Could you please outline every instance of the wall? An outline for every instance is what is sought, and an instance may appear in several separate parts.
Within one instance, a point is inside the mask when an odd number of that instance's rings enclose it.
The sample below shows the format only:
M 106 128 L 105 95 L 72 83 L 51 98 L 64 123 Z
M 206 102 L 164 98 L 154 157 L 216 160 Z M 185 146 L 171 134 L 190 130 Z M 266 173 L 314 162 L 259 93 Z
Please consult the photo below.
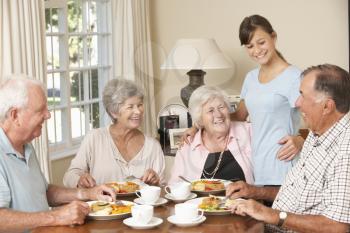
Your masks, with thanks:
M 165 105 L 171 103 L 182 103 L 179 94 L 182 87 L 187 85 L 188 79 L 184 74 L 171 71 L 160 71 L 160 66 L 178 38 L 193 38 L 200 37 L 215 38 L 224 53 L 230 57 L 235 63 L 235 70 L 208 72 L 205 78 L 206 83 L 210 85 L 217 85 L 225 90 L 230 94 L 239 94 L 244 77 L 247 72 L 256 66 L 248 57 L 243 47 L 241 47 L 238 38 L 238 27 L 244 17 L 253 14 L 261 14 L 269 19 L 278 35 L 277 47 L 289 62 L 303 69 L 311 65 L 328 62 L 336 64 L 348 70 L 348 59 L 349 55 L 348 40 L 348 17 L 347 13 L 348 5 L 347 0 L 293 0 L 202 0 L 150 0 L 151 22 L 151 35 L 153 43 L 153 47 L 155 82 L 155 99 L 157 112 Z M 61 185 L 63 175 L 70 163 L 71 157 L 52 162 L 53 183 Z
M 188 79 L 186 75 L 178 72 L 160 70 L 160 66 L 178 38 L 196 38 L 200 37 L 215 38 L 219 46 L 235 63 L 235 73 L 231 70 L 225 71 L 208 72 L 205 78 L 206 84 L 219 86 L 224 89 L 230 94 L 239 94 L 244 77 L 248 71 L 256 66 L 248 57 L 238 38 L 238 30 L 240 23 L 244 17 L 254 14 L 260 14 L 269 19 L 278 35 L 277 48 L 282 53 L 289 63 L 293 64 L 304 70 L 308 66 L 327 62 L 336 64 L 348 70 L 348 50 L 348 0 L 342 0 L 296 0 L 292 1 L 284 0 L 165 0 L 151 0 L 151 24 L 153 47 L 155 82 L 155 98 L 157 110 L 169 103 L 182 103 L 179 94 L 181 88 L 187 85 Z
M 64 174 L 67 170 L 73 157 L 74 156 L 70 156 L 64 158 L 51 161 L 51 165 L 52 179 L 51 183 L 54 184 L 59 185 L 63 185 L 63 178 Z

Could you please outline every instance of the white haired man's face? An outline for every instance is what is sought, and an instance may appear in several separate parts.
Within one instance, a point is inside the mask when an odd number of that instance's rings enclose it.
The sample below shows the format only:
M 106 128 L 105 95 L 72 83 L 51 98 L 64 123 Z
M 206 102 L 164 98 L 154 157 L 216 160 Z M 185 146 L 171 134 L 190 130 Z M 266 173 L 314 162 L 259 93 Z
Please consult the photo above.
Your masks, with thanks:
M 46 97 L 42 89 L 38 86 L 31 86 L 28 90 L 28 103 L 26 107 L 18 111 L 18 115 L 19 129 L 21 132 L 21 136 L 26 142 L 30 142 L 35 138 L 41 136 L 42 126 L 45 121 L 50 118 L 50 113 L 48 109 Z

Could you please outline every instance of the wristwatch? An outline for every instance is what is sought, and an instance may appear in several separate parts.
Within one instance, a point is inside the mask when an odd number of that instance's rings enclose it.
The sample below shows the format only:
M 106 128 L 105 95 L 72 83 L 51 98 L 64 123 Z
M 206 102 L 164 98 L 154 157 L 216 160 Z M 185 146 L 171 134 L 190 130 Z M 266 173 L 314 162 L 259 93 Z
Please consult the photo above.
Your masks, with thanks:
M 282 210 L 279 214 L 279 221 L 277 225 L 278 227 L 282 227 L 282 226 L 284 222 L 287 217 L 287 213 L 283 211 Z

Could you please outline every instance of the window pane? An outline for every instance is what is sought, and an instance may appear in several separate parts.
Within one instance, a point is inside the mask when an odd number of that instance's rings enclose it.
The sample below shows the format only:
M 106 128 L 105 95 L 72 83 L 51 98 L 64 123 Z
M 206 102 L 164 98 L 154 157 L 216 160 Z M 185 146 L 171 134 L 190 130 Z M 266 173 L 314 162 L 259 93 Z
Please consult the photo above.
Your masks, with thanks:
M 61 103 L 61 74 L 59 73 L 51 73 L 53 74 L 48 74 L 47 79 L 47 97 L 49 106 L 58 105 L 62 104 Z
M 52 59 L 53 65 L 53 69 L 59 69 L 60 67 L 60 48 L 59 37 L 57 36 L 53 36 L 52 39 L 52 47 L 53 51 L 52 49 L 53 55 L 52 53 L 53 57 Z
M 93 66 L 98 64 L 98 50 L 97 41 L 97 37 L 96 35 L 94 36 L 87 37 L 88 54 L 89 64 Z
M 52 144 L 57 143 L 62 141 L 62 128 L 61 121 L 62 123 L 61 116 L 61 110 L 52 110 L 50 111 L 51 117 L 47 122 L 48 132 L 48 139 L 50 144 Z
M 53 79 L 53 74 L 51 73 L 49 74 L 47 74 L 47 98 L 48 104 L 49 106 L 53 106 L 55 103 L 53 99 L 53 93 L 52 89 L 54 88 Z
M 52 70 L 53 68 L 52 60 L 53 60 L 52 43 L 52 37 L 50 36 L 46 36 L 46 43 L 47 59 L 47 70 Z
M 52 144 L 56 143 L 55 131 L 56 131 L 54 115 L 53 111 L 50 111 L 51 117 L 51 118 L 47 120 L 48 136 L 49 143 Z
M 83 73 L 79 71 L 73 71 L 75 72 L 70 72 L 70 78 L 71 96 L 71 102 L 78 102 L 83 100 L 84 93 L 83 84 Z
M 57 36 L 46 36 L 46 40 L 47 60 L 47 69 L 50 70 L 55 69 L 59 69 L 60 67 L 60 48 L 59 37 Z
M 85 135 L 85 115 L 84 106 L 79 106 L 81 107 L 73 107 L 71 110 L 71 128 L 72 138 L 77 138 L 82 136 Z
M 72 67 L 78 67 L 83 66 L 83 48 L 82 50 L 83 44 L 83 38 L 81 37 L 75 36 L 71 36 L 69 39 L 69 66 Z
M 54 112 L 56 128 L 56 142 L 61 142 L 62 140 L 62 110 L 55 110 Z
M 96 69 L 94 69 L 89 72 L 89 84 L 90 96 L 89 94 L 90 99 L 94 99 L 99 97 L 98 77 L 98 70 Z
M 56 8 L 53 8 L 49 9 L 45 9 L 45 22 L 46 32 L 48 33 L 55 32 L 59 32 L 59 26 L 58 28 L 59 22 L 58 17 L 59 11 L 60 10 Z
M 52 8 L 51 13 L 51 31 L 54 32 L 59 32 L 59 28 L 58 27 L 59 23 L 58 18 L 59 9 L 56 8 Z
M 97 25 L 96 8 L 96 2 L 94 1 L 90 1 L 89 4 L 89 14 L 88 23 L 88 27 L 87 31 L 90 32 L 97 32 Z
M 51 14 L 51 9 L 45 9 L 45 28 L 47 33 L 50 32 L 51 32 L 51 16 L 50 12 Z
M 94 103 L 90 105 L 89 104 L 90 109 L 89 130 L 91 130 L 93 128 L 99 128 L 100 126 L 99 117 L 100 119 L 99 108 L 99 103 Z
M 68 0 L 67 4 L 68 8 L 68 31 L 71 32 L 81 32 L 82 30 L 82 14 L 81 1 L 79 0 Z

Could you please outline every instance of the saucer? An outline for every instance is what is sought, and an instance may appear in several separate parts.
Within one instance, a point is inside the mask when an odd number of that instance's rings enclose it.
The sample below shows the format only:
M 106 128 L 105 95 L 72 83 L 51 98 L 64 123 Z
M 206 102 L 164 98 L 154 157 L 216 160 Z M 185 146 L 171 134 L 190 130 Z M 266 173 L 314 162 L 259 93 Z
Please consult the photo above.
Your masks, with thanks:
M 171 200 L 176 203 L 181 202 L 187 201 L 188 200 L 193 199 L 197 197 L 197 194 L 193 193 L 191 193 L 187 198 L 183 199 L 176 199 L 173 195 L 169 194 L 166 194 L 165 197 L 166 198 L 170 200 Z
M 134 199 L 134 202 L 138 204 L 145 205 L 159 206 L 162 205 L 166 204 L 168 201 L 167 199 L 163 198 L 160 197 L 156 202 L 152 204 L 153 203 L 145 203 L 144 199 L 143 201 L 142 198 L 138 198 Z
M 135 229 L 148 229 L 153 228 L 163 223 L 163 219 L 155 217 L 152 218 L 150 222 L 146 224 L 142 224 L 136 223 L 132 217 L 126 219 L 124 219 L 123 222 L 126 225 Z
M 179 221 L 176 217 L 175 215 L 171 215 L 173 216 L 169 216 L 167 219 L 170 223 L 174 224 L 180 227 L 190 227 L 198 225 L 202 223 L 207 219 L 205 218 L 207 217 L 203 216 L 199 219 L 198 219 L 195 221 Z

